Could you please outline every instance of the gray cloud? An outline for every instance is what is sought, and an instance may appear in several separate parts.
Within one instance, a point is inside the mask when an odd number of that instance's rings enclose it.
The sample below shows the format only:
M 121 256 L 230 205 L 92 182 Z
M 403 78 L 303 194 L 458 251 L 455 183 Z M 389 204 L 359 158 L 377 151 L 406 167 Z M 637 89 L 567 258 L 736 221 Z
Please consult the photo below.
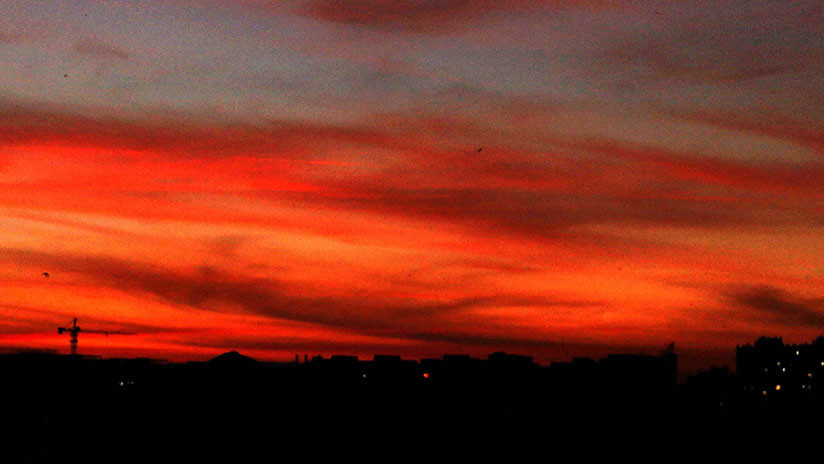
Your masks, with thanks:
M 753 315 L 758 319 L 765 319 L 785 326 L 796 327 L 824 328 L 824 299 L 813 299 L 798 297 L 778 288 L 765 285 L 746 288 L 731 293 L 730 298 L 737 306 L 754 311 Z
M 801 0 L 792 2 L 792 6 L 754 0 L 747 0 L 739 2 L 675 2 L 671 5 L 661 5 L 661 14 L 647 20 L 656 27 L 615 40 L 604 56 L 610 65 L 621 64 L 640 67 L 640 73 L 627 69 L 641 80 L 674 79 L 703 83 L 730 84 L 770 77 L 785 73 L 801 71 L 822 63 L 821 52 L 824 48 L 824 40 L 809 40 L 816 35 L 820 37 L 820 26 L 810 22 L 811 17 L 820 17 L 824 11 L 819 0 Z
M 93 36 L 89 36 L 81 39 L 75 42 L 73 49 L 78 54 L 104 59 L 121 60 L 125 61 L 130 59 L 131 55 L 129 52 L 108 44 Z
M 317 324 L 372 336 L 422 340 L 438 339 L 458 343 L 483 344 L 508 340 L 512 343 L 524 344 L 528 342 L 518 339 L 463 336 L 461 329 L 465 324 L 460 315 L 476 308 L 511 305 L 540 307 L 569 306 L 578 308 L 598 305 L 596 302 L 567 301 L 539 296 L 534 298 L 510 295 L 482 295 L 443 301 L 412 301 L 401 298 L 389 299 L 366 295 L 348 297 L 336 296 L 310 296 L 296 294 L 288 283 L 274 279 L 254 279 L 228 274 L 213 268 L 204 266 L 187 273 L 175 272 L 156 266 L 150 266 L 104 257 L 88 257 L 4 249 L 0 249 L 0 259 L 32 265 L 44 266 L 62 273 L 80 273 L 100 285 L 139 295 L 151 295 L 171 303 L 209 311 L 225 311 L 234 309 L 273 318 Z

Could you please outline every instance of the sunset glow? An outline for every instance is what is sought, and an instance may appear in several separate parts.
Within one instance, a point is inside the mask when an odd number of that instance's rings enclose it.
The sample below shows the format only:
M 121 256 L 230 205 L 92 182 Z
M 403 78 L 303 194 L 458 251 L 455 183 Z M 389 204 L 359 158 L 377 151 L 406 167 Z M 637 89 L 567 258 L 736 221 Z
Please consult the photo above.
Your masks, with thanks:
M 395 354 L 415 358 L 452 353 L 484 355 L 498 350 L 533 355 L 540 363 L 618 351 L 656 353 L 673 341 L 687 368 L 731 360 L 731 348 L 765 334 L 803 342 L 822 334 L 824 315 L 824 6 L 820 0 L 783 1 L 389 1 L 0 1 L 0 348 L 68 350 L 68 339 L 55 331 L 76 317 L 84 328 L 136 332 L 128 336 L 80 335 L 80 353 L 108 356 L 144 356 L 174 360 L 204 359 L 232 349 L 268 361 L 294 359 L 295 354 Z

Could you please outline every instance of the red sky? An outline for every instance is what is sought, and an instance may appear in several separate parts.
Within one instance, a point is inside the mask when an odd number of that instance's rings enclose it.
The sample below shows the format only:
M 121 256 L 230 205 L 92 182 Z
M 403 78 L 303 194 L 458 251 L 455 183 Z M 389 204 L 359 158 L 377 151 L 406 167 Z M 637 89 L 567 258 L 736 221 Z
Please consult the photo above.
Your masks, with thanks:
M 824 98 L 824 8 L 820 2 L 592 1 L 210 1 L 56 2 L 0 1 L 0 347 L 67 350 L 69 341 L 55 330 L 77 316 L 82 327 L 137 332 L 131 336 L 81 336 L 81 353 L 199 360 L 233 349 L 263 359 L 291 359 L 296 354 L 399 354 L 413 358 L 453 353 L 484 355 L 497 350 L 533 355 L 542 362 L 621 351 L 655 353 L 674 340 L 688 368 L 732 359 L 734 346 L 766 334 L 807 342 L 824 329 Z

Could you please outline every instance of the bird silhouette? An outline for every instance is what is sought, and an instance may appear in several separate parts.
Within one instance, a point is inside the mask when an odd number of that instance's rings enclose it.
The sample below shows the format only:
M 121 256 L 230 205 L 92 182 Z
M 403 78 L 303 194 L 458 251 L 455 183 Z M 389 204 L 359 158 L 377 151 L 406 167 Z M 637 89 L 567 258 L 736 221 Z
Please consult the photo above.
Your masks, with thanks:
M 481 152 L 483 150 L 482 146 L 481 148 L 479 148 L 478 147 L 477 152 Z
M 50 274 L 47 272 L 43 272 L 42 274 L 43 276 L 48 278 L 49 276 L 50 278 Z

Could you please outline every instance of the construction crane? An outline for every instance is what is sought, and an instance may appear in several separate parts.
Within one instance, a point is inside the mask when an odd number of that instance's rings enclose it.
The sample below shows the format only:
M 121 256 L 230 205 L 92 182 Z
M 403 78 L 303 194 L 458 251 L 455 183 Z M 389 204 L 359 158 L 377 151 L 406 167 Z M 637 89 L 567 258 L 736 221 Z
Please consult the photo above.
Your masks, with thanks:
M 77 324 L 77 318 L 73 318 L 71 327 L 58 327 L 58 334 L 68 333 L 70 337 L 71 353 L 73 355 L 77 354 L 78 336 L 81 331 L 84 333 L 103 334 L 107 336 L 111 334 L 128 335 L 133 335 L 133 332 L 113 331 L 89 330 L 82 330 Z

